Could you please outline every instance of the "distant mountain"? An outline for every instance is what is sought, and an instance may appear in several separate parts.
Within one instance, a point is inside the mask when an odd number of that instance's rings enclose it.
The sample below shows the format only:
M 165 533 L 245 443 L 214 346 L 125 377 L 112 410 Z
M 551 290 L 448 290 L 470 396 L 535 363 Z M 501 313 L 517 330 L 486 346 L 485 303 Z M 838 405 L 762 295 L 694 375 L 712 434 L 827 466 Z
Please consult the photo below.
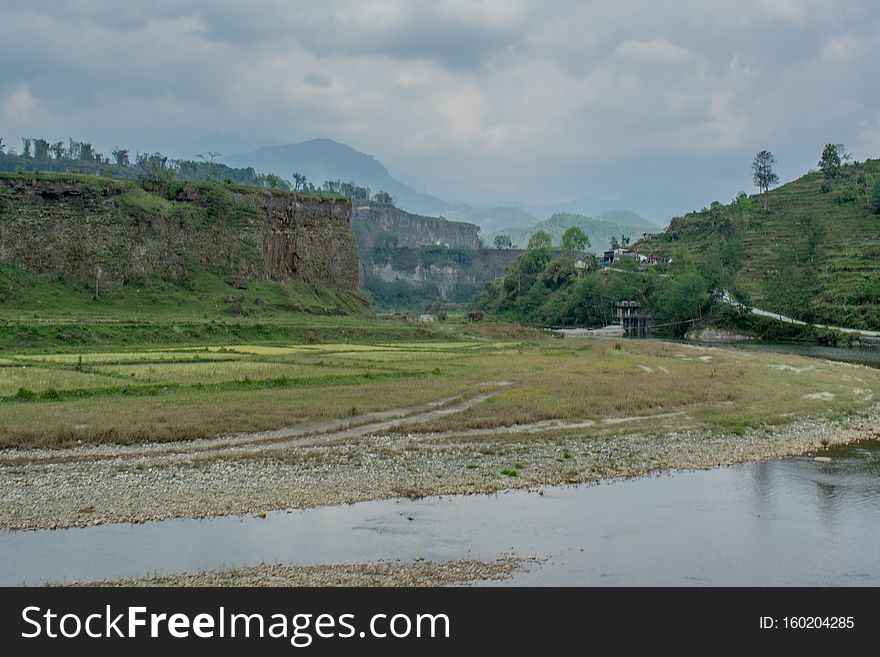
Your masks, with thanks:
M 601 216 L 625 225 L 650 230 L 659 229 L 654 224 L 633 213 L 620 213 L 621 202 L 585 197 L 553 206 L 535 207 L 516 201 L 480 204 L 452 203 L 418 191 L 393 177 L 382 163 L 370 155 L 330 139 L 320 138 L 298 143 L 263 147 L 249 153 L 230 156 L 223 160 L 227 165 L 238 168 L 252 167 L 260 174 L 274 173 L 290 181 L 294 172 L 303 173 L 311 183 L 319 186 L 326 180 L 352 181 L 361 186 L 369 187 L 372 192 L 386 191 L 394 197 L 398 206 L 412 213 L 431 216 L 442 216 L 451 220 L 468 222 L 478 225 L 484 235 L 504 229 L 524 229 L 556 213 L 565 212 L 593 216 Z M 628 214 L 636 218 L 632 224 L 627 218 Z M 612 218 L 612 213 L 621 215 Z
M 397 204 L 408 211 L 420 214 L 435 215 L 445 212 L 452 206 L 445 201 L 417 191 L 392 177 L 384 165 L 373 157 L 330 139 L 320 138 L 293 144 L 262 147 L 252 152 L 228 157 L 224 161 L 233 167 L 252 167 L 259 173 L 273 173 L 289 180 L 295 171 L 304 174 L 310 182 L 319 185 L 327 180 L 353 181 L 359 185 L 369 187 L 373 192 L 386 191 L 397 199 Z
M 526 228 L 538 222 L 536 217 L 523 209 L 516 207 L 474 207 L 464 204 L 460 204 L 447 211 L 444 215 L 447 219 L 472 223 L 480 226 L 484 235 L 505 228 Z
M 589 196 L 584 196 L 567 202 L 543 206 L 531 205 L 517 201 L 503 200 L 477 205 L 481 207 L 498 206 L 507 206 L 518 209 L 535 217 L 540 221 L 559 213 L 568 213 L 591 217 L 608 216 L 612 213 L 621 212 L 620 208 L 625 208 L 638 216 L 640 225 L 649 224 L 652 228 L 659 229 L 664 222 L 644 217 L 646 215 L 659 216 L 655 205 L 649 200 L 645 200 L 638 196 L 629 196 L 617 199 L 601 199 Z
M 551 235 L 554 246 L 559 246 L 564 232 L 571 226 L 578 226 L 590 240 L 591 246 L 588 250 L 597 254 L 609 247 L 612 237 L 626 236 L 634 242 L 645 233 L 651 233 L 657 230 L 655 225 L 630 211 L 612 211 L 596 217 L 587 216 L 570 213 L 556 213 L 549 218 L 524 228 L 503 228 L 483 237 L 487 246 L 491 246 L 495 236 L 502 234 L 510 237 L 514 247 L 525 248 L 530 237 L 539 230 L 545 231 Z

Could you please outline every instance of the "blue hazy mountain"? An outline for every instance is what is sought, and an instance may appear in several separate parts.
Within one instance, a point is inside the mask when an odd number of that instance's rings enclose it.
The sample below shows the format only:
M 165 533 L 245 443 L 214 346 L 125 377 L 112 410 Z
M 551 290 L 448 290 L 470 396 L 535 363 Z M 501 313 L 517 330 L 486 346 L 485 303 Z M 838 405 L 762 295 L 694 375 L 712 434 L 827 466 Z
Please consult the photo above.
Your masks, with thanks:
M 294 172 L 303 173 L 311 183 L 319 186 L 326 180 L 352 181 L 361 186 L 369 187 L 372 192 L 385 191 L 395 197 L 398 205 L 411 212 L 432 215 L 441 214 L 450 208 L 451 204 L 432 196 L 420 193 L 391 176 L 383 164 L 370 155 L 356 150 L 350 146 L 325 138 L 319 138 L 298 143 L 263 147 L 249 153 L 236 155 L 225 158 L 224 163 L 234 167 L 252 167 L 259 173 L 273 173 L 289 180 Z

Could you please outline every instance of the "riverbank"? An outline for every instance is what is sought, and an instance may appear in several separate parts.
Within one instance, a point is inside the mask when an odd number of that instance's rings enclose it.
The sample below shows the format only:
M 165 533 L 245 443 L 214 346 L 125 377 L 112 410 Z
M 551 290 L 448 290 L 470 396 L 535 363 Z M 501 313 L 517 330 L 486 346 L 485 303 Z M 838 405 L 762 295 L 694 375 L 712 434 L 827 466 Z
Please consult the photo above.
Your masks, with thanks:
M 734 434 L 714 434 L 686 428 L 686 415 L 654 418 L 654 431 L 627 432 L 591 438 L 555 435 L 544 426 L 539 433 L 520 432 L 520 436 L 386 435 L 365 436 L 346 444 L 276 447 L 274 454 L 245 451 L 209 459 L 182 455 L 172 449 L 159 455 L 126 458 L 122 447 L 98 461 L 74 460 L 4 466 L 0 487 L 3 529 L 26 529 L 80 527 L 111 523 L 137 523 L 174 518 L 261 514 L 269 510 L 306 508 L 388 498 L 481 493 L 554 484 L 591 482 L 667 470 L 698 469 L 818 452 L 829 446 L 845 444 L 876 436 L 880 430 L 880 405 L 863 414 L 840 420 L 806 420 Z M 657 422 L 663 422 L 668 430 L 657 433 Z
M 480 341 L 383 345 L 234 346 L 211 349 L 75 355 L 29 355 L 0 370 L 11 381 L 22 377 L 55 390 L 55 397 L 0 402 L 0 436 L 15 447 L 0 451 L 0 528 L 10 530 L 76 527 L 182 518 L 253 514 L 391 498 L 467 494 L 637 476 L 648 472 L 702 468 L 806 453 L 874 436 L 880 423 L 880 370 L 796 356 L 648 341 L 571 340 L 547 338 L 530 343 Z M 159 382 L 166 386 L 147 394 L 104 386 L 121 378 Z M 265 387 L 246 377 L 258 373 L 284 379 Z M 79 398 L 65 391 L 64 384 L 88 392 Z M 239 433 L 218 433 L 223 424 Z
M 212 570 L 187 573 L 70 583 L 66 586 L 111 587 L 277 587 L 318 587 L 331 586 L 360 587 L 405 587 L 462 585 L 476 582 L 501 581 L 525 567 L 526 561 L 515 557 L 501 557 L 495 561 L 457 560 L 441 562 L 422 560 L 411 562 L 384 562 L 357 564 L 286 565 L 265 563 L 247 567 Z

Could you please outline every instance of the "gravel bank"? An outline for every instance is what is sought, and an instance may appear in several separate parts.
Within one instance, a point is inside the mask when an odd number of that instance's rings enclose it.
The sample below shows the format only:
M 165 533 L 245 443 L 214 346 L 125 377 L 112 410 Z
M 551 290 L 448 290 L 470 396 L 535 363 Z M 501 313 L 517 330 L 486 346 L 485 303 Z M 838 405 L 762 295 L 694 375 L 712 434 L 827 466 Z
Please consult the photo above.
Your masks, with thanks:
M 147 453 L 138 448 L 106 447 L 100 460 L 76 458 L 77 448 L 61 451 L 57 461 L 16 461 L 7 450 L 0 472 L 0 529 L 59 528 L 121 522 L 140 522 L 178 517 L 200 517 L 339 504 L 382 498 L 483 492 L 640 475 L 655 470 L 694 469 L 801 454 L 876 436 L 880 422 L 880 406 L 874 406 L 868 413 L 841 421 L 807 420 L 738 435 L 714 435 L 687 427 L 687 417 L 658 416 L 626 429 L 617 425 L 618 434 L 586 436 L 575 428 L 549 429 L 546 424 L 534 425 L 535 432 L 458 436 L 442 434 L 362 436 L 345 443 L 256 446 L 204 453 Z
M 470 560 L 439 562 L 425 560 L 407 563 L 387 562 L 360 564 L 335 564 L 300 566 L 276 564 L 263 564 L 237 569 L 227 569 L 128 579 L 104 580 L 89 582 L 73 582 L 70 586 L 133 587 L 224 587 L 228 586 L 255 587 L 281 586 L 290 587 L 345 586 L 395 587 L 440 586 L 490 580 L 503 580 L 524 567 L 524 560 L 513 557 L 503 557 L 493 562 Z

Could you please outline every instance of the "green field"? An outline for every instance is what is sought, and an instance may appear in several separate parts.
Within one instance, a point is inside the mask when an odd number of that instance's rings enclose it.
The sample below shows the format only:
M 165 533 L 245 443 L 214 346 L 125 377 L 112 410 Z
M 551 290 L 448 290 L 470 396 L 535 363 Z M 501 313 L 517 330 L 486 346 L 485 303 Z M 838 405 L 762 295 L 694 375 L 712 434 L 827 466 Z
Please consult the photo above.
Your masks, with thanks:
M 396 430 L 471 434 L 533 425 L 534 431 L 563 432 L 576 428 L 579 434 L 608 433 L 630 421 L 660 428 L 677 425 L 729 432 L 806 417 L 839 417 L 868 407 L 880 390 L 880 371 L 776 354 L 709 349 L 652 341 L 563 340 L 546 337 L 516 341 L 491 338 L 512 329 L 489 324 L 478 331 L 460 324 L 443 340 L 298 344 L 241 344 L 71 351 L 66 353 L 6 352 L 0 365 L 0 447 L 61 446 L 84 443 L 133 443 L 192 439 L 271 429 L 317 421 L 352 418 L 390 409 L 403 409 L 440 400 L 466 399 L 485 391 L 486 398 L 457 412 L 431 417 L 402 418 Z

